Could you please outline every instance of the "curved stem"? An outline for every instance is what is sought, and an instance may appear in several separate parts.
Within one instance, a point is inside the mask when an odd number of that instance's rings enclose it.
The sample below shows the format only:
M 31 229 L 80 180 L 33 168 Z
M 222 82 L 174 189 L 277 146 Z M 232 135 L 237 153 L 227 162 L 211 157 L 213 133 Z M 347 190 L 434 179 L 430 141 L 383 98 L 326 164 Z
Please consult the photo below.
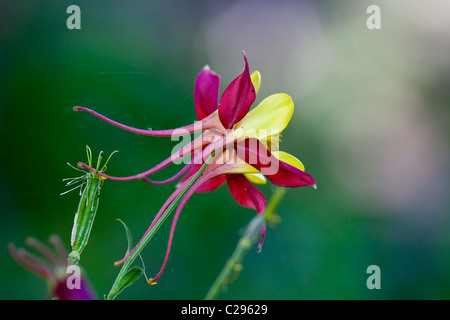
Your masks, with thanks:
M 184 196 L 190 189 L 196 181 L 200 178 L 202 174 L 206 169 L 214 157 L 214 153 L 205 163 L 193 178 L 185 184 L 183 189 L 180 187 L 182 190 L 170 204 L 161 215 L 157 215 L 153 221 L 151 226 L 139 243 L 142 244 L 134 248 L 133 251 L 126 255 L 126 257 L 120 261 L 123 265 L 107 297 L 108 300 L 115 298 L 112 294 L 116 288 L 117 285 L 127 272 L 130 266 L 162 224 L 165 220 L 170 214 L 173 210 L 182 200 Z M 115 263 L 116 267 L 119 264 Z
M 213 170 L 202 176 L 195 182 L 182 199 L 175 213 L 170 231 L 167 249 L 163 264 L 160 270 L 155 277 L 149 280 L 149 284 L 155 284 L 156 282 L 163 272 L 169 256 L 171 248 L 174 233 L 178 218 L 184 206 L 190 198 L 197 190 L 200 187 L 206 182 L 217 175 L 221 171 L 217 170 Z
M 154 185 L 162 185 L 170 183 L 176 180 L 185 174 L 192 166 L 192 164 L 190 163 L 185 166 L 180 171 L 170 178 L 160 181 L 151 180 L 145 177 L 143 178 L 141 178 L 141 180 L 147 183 Z
M 185 195 L 193 185 L 200 177 L 206 169 L 216 154 L 212 154 L 193 178 L 187 181 L 174 192 L 169 198 L 155 217 L 152 223 L 144 235 L 132 251 L 127 254 L 124 258 L 114 263 L 115 267 L 121 264 L 127 260 L 134 260 L 146 245 L 165 220 L 173 210 L 181 201 Z

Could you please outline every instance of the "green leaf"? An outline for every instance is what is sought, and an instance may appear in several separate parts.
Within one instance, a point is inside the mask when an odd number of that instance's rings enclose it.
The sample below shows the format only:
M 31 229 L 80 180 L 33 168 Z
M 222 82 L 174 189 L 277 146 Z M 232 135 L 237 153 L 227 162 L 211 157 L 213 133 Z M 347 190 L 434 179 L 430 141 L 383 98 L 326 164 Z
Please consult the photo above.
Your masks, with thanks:
M 143 271 L 144 270 L 138 267 L 133 267 L 123 276 L 115 287 L 113 291 L 109 294 L 108 299 L 109 299 L 113 300 L 121 291 L 135 282 L 142 275 Z
M 131 232 L 127 226 L 122 220 L 118 219 L 115 220 L 119 221 L 122 224 L 125 230 L 128 244 L 128 247 L 126 253 L 127 254 L 132 250 L 132 246 L 133 244 Z

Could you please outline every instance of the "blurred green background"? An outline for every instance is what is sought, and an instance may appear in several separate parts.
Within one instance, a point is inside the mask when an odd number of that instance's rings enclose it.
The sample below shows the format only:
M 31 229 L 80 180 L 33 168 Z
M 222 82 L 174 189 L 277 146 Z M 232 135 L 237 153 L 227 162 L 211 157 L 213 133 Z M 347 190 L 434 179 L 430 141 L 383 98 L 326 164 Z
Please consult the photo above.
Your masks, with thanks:
M 241 50 L 245 50 L 251 69 L 262 72 L 262 84 L 256 103 L 272 93 L 285 92 L 293 97 L 296 109 L 282 140 L 282 149 L 299 157 L 316 180 L 319 189 L 306 188 L 290 189 L 277 211 L 283 221 L 268 232 L 262 252 L 250 251 L 239 276 L 219 297 L 225 299 L 450 299 L 449 214 L 450 3 L 445 0 L 353 1 L 72 1 L 2 1 L 0 5 L 0 195 L 1 207 L 0 258 L 0 299 L 45 299 L 45 282 L 21 269 L 5 250 L 10 241 L 21 247 L 27 235 L 46 240 L 51 234 L 58 233 L 69 247 L 73 218 L 79 199 L 76 191 L 63 196 L 58 195 L 67 189 L 61 179 L 78 175 L 68 164 L 86 160 L 85 144 L 95 152 L 120 150 L 109 163 L 108 174 L 122 176 L 143 172 L 167 157 L 176 143 L 167 138 L 144 137 L 118 129 L 86 113 L 71 111 L 74 105 L 90 107 L 117 121 L 141 128 L 173 128 L 194 122 L 193 89 L 196 75 L 206 63 L 221 76 L 221 92 L 243 69 Z M 202 299 L 234 248 L 241 232 L 256 212 L 237 205 L 225 185 L 212 193 L 195 195 L 185 207 L 179 219 L 167 268 L 156 286 L 148 286 L 143 279 L 120 294 L 119 299 Z M 126 250 L 126 237 L 117 217 L 126 222 L 137 241 L 175 186 L 151 186 L 139 181 L 125 182 L 106 181 L 102 189 L 101 202 L 89 243 L 80 260 L 100 298 L 109 291 L 119 269 L 112 265 Z M 167 221 L 142 254 L 150 277 L 161 267 L 167 243 L 169 225 Z M 366 8 L 373 3 L 381 7 L 381 30 L 368 30 Z M 73 3 L 81 8 L 81 30 L 68 30 L 66 8 Z M 381 270 L 381 290 L 367 290 L 367 266 L 378 265 Z M 168 177 L 179 168 L 172 166 L 154 177 Z M 272 190 L 269 184 L 260 189 L 269 197 Z

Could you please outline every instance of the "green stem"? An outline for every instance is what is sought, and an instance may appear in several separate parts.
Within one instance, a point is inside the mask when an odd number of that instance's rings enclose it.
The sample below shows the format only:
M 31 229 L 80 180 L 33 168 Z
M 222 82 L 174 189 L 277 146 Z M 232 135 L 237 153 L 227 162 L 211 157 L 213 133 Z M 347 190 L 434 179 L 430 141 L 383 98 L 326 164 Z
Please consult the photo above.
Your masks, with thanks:
M 117 285 L 128 270 L 129 267 L 154 235 L 170 214 L 178 205 L 180 203 L 184 196 L 192 186 L 200 177 L 214 157 L 216 153 L 212 153 L 210 157 L 203 165 L 197 173 L 189 183 L 182 191 L 177 197 L 168 207 L 161 216 L 154 226 L 142 241 L 141 245 L 132 253 L 124 263 L 108 295 L 107 300 L 115 298 L 110 294 L 115 291 Z
M 268 204 L 264 213 L 253 218 L 246 229 L 244 234 L 240 239 L 231 257 L 229 258 L 224 267 L 211 287 L 206 295 L 205 300 L 212 300 L 216 299 L 224 285 L 225 285 L 232 274 L 235 270 L 236 266 L 240 264 L 247 253 L 255 243 L 261 229 L 261 227 L 267 216 L 273 213 L 279 204 L 286 192 L 284 188 L 276 188 Z

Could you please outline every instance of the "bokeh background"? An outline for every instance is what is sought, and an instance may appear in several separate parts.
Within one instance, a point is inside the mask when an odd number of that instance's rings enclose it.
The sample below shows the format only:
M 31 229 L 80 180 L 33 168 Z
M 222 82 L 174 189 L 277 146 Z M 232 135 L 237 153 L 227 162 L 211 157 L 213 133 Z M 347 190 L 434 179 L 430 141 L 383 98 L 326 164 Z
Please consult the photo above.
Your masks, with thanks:
M 244 259 L 244 269 L 219 297 L 225 299 L 450 299 L 449 214 L 450 1 L 444 0 L 363 1 L 357 0 L 329 1 L 81 1 L 38 1 L 1 1 L 0 6 L 0 212 L 0 299 L 45 299 L 45 282 L 17 266 L 5 249 L 10 241 L 21 247 L 27 235 L 46 240 L 51 234 L 58 233 L 69 247 L 71 228 L 79 197 L 77 191 L 60 196 L 67 189 L 61 179 L 79 175 L 65 163 L 85 162 L 85 145 L 89 145 L 94 153 L 120 150 L 109 163 L 108 174 L 119 176 L 141 172 L 166 158 L 176 143 L 167 138 L 143 137 L 118 129 L 86 113 L 72 112 L 73 105 L 90 107 L 118 121 L 141 128 L 174 128 L 194 121 L 193 90 L 196 75 L 206 63 L 221 76 L 221 92 L 243 69 L 241 50 L 246 50 L 251 70 L 261 71 L 262 85 L 256 102 L 277 91 L 292 95 L 296 109 L 290 124 L 283 134 L 282 148 L 300 158 L 318 183 L 318 190 L 307 188 L 290 189 L 277 211 L 283 221 L 268 231 L 262 253 L 252 250 Z M 148 286 L 143 279 L 120 294 L 119 299 L 202 299 L 234 248 L 242 230 L 256 213 L 235 203 L 225 186 L 212 193 L 196 195 L 188 203 L 179 218 L 169 263 L 157 286 Z M 141 182 L 106 182 L 102 188 L 101 201 L 89 243 L 80 261 L 100 298 L 108 292 L 119 270 L 112 265 L 126 250 L 126 237 L 117 217 L 126 222 L 137 241 L 175 186 L 151 186 Z M 149 277 L 158 272 L 166 249 L 169 222 L 164 225 L 142 254 Z M 66 8 L 73 3 L 81 7 L 81 30 L 68 30 Z M 373 3 L 381 7 L 381 30 L 368 30 L 366 8 Z M 367 290 L 367 266 L 378 265 L 381 270 L 381 290 Z M 167 177 L 178 169 L 174 165 L 156 177 Z M 269 184 L 261 189 L 269 198 L 272 190 Z

